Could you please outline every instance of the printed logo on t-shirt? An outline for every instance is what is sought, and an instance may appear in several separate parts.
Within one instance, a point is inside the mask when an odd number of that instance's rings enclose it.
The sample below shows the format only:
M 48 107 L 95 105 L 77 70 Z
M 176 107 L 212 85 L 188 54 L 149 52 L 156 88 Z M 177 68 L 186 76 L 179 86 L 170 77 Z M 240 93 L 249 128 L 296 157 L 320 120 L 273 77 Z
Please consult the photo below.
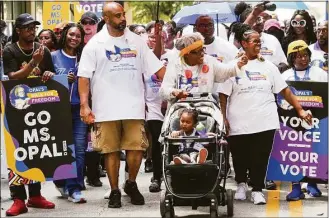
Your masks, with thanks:
M 117 62 L 121 60 L 123 58 L 129 58 L 136 57 L 137 52 L 136 50 L 132 50 L 129 48 L 124 48 L 122 49 L 115 45 L 113 50 L 106 50 L 106 56 L 109 60 L 113 62 Z
M 224 61 L 224 57 L 222 56 L 220 56 L 216 54 L 210 54 L 210 56 L 215 57 L 218 61 L 223 62 Z
M 315 66 L 320 68 L 323 69 L 325 68 L 325 62 L 319 59 L 317 59 L 313 60 L 310 64 L 311 66 Z
M 264 75 L 259 72 L 251 72 L 246 70 L 246 74 L 250 81 L 251 80 L 255 81 L 260 80 L 266 80 L 266 75 Z
M 61 75 L 65 74 L 66 70 L 66 68 L 60 67 L 56 67 L 56 64 L 55 66 L 55 70 L 57 75 Z M 76 69 L 77 68 L 69 68 L 68 73 L 74 73 Z
M 187 91 L 191 91 L 194 87 L 198 87 L 198 77 L 190 78 L 189 79 L 182 75 L 181 74 L 179 85 L 179 89 L 181 89 Z
M 260 50 L 260 54 L 263 55 L 267 55 L 272 56 L 273 54 L 273 50 L 271 50 L 266 47 L 262 47 Z
M 158 93 L 161 86 L 161 81 L 158 80 L 155 75 L 152 75 L 148 81 L 147 79 L 147 85 L 151 88 L 153 93 Z

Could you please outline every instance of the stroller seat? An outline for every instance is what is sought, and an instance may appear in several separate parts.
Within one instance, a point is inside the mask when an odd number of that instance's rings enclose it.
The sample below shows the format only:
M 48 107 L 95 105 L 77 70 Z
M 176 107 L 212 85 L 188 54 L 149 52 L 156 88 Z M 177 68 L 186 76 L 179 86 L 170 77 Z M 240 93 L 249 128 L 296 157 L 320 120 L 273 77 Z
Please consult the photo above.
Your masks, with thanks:
M 207 132 L 214 132 L 215 128 L 215 121 L 212 117 L 200 114 L 198 117 L 198 122 L 201 122 L 206 128 Z M 179 114 L 179 112 L 175 118 L 171 120 L 170 125 L 170 131 L 178 131 L 180 128 L 180 119 L 178 115 Z

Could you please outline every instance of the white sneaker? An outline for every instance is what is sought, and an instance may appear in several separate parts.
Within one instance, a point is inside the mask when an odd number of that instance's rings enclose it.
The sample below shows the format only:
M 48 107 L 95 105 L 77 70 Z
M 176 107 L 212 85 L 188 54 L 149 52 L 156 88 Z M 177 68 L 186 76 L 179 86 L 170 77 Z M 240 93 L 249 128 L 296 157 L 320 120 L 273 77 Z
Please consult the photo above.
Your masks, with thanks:
M 245 200 L 246 198 L 246 193 L 248 189 L 248 187 L 246 183 L 239 183 L 237 187 L 237 189 L 235 193 L 234 198 L 236 200 Z
M 307 192 L 307 187 L 308 183 L 303 183 L 302 182 L 301 187 L 302 192 Z
M 259 191 L 254 191 L 256 192 L 252 192 L 251 195 L 251 201 L 256 205 L 261 205 L 266 204 L 266 201 L 263 193 Z
M 109 189 L 104 195 L 104 199 L 109 199 L 110 193 L 111 193 L 111 189 Z

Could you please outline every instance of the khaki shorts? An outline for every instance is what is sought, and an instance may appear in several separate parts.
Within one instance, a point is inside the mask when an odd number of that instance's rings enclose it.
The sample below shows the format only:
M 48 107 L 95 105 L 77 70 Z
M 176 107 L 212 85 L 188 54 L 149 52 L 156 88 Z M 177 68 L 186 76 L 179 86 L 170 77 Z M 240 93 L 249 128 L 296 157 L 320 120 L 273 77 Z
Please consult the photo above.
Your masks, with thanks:
M 119 151 L 124 150 L 138 150 L 145 151 L 149 146 L 145 130 L 145 125 L 144 120 L 120 120 L 116 121 L 109 121 L 97 123 L 95 125 L 94 147 L 97 147 L 101 153 L 110 153 Z

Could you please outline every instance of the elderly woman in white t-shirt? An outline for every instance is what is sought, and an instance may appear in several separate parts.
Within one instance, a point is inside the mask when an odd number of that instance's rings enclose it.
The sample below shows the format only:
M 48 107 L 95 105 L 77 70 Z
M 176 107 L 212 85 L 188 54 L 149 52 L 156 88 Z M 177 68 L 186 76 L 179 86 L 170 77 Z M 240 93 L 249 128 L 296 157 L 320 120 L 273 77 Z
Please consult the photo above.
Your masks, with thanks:
M 291 68 L 284 72 L 283 71 L 282 77 L 287 81 L 301 81 L 324 82 L 328 82 L 327 77 L 327 72 L 316 66 L 310 66 L 312 53 L 305 41 L 301 40 L 297 40 L 292 42 L 288 46 L 287 56 L 288 62 Z M 295 201 L 306 198 L 302 191 L 301 186 L 299 182 L 292 182 L 292 190 L 286 197 L 286 201 Z M 306 186 L 307 193 L 313 197 L 320 197 L 322 194 L 315 183 L 308 183 Z
M 237 61 L 235 65 L 228 65 L 220 63 L 215 58 L 205 54 L 204 49 L 204 38 L 200 33 L 196 32 L 197 33 L 187 34 L 178 39 L 176 43 L 176 47 L 179 52 L 179 58 L 169 61 L 163 81 L 160 90 L 160 95 L 165 99 L 170 101 L 178 98 L 178 99 L 187 97 L 189 92 L 206 92 L 211 93 L 215 82 L 223 82 L 227 79 L 233 76 L 236 76 L 242 66 L 244 66 L 247 62 L 246 56 L 244 55 Z
M 275 132 L 279 127 L 279 119 L 274 94 L 280 93 L 285 99 L 289 103 L 297 110 L 298 116 L 310 123 L 311 123 L 312 116 L 306 113 L 288 87 L 281 75 L 277 67 L 271 62 L 260 57 L 261 41 L 259 33 L 250 29 L 242 29 L 235 33 L 235 37 L 240 43 L 248 59 L 248 63 L 243 67 L 241 75 L 233 77 L 228 80 L 220 86 L 221 97 L 231 97 L 228 103 L 223 105 L 223 109 L 227 111 L 227 117 L 226 124 L 229 131 L 228 141 L 230 145 L 235 173 L 235 179 L 238 185 L 235 195 L 235 200 L 245 200 L 248 188 L 247 183 L 247 172 L 249 169 L 249 175 L 253 189 L 252 188 L 251 199 L 255 205 L 267 204 L 262 191 L 264 185 L 268 162 L 272 148 L 273 140 Z

